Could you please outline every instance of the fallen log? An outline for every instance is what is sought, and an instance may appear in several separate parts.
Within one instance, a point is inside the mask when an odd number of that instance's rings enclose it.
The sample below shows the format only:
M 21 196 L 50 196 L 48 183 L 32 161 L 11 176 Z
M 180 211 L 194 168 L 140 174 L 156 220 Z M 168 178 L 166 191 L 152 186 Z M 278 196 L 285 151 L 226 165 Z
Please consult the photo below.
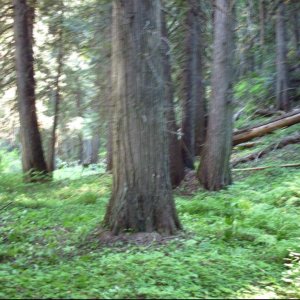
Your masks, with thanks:
M 241 163 L 243 163 L 260 158 L 263 156 L 276 149 L 280 149 L 290 144 L 293 144 L 300 143 L 300 134 L 297 134 L 297 135 L 286 137 L 281 140 L 278 142 L 272 144 L 262 150 L 258 151 L 241 158 L 233 160 L 231 163 L 233 167 Z
M 272 132 L 278 129 L 290 126 L 295 124 L 300 123 L 300 110 L 298 110 L 291 113 L 286 114 L 280 117 L 263 124 L 250 128 L 237 131 L 234 132 L 233 137 L 233 145 L 237 145 L 267 134 Z
M 231 170 L 233 171 L 252 171 L 263 170 L 271 168 L 275 168 L 292 167 L 300 167 L 300 163 L 296 163 L 298 164 L 287 164 L 283 165 L 269 166 L 265 166 L 250 168 L 234 169 Z

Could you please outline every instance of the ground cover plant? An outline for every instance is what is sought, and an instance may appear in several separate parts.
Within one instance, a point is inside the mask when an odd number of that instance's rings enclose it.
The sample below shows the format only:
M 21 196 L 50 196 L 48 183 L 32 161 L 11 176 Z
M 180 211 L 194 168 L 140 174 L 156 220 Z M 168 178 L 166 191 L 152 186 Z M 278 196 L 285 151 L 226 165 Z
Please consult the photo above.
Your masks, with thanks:
M 176 203 L 184 230 L 172 239 L 163 243 L 129 244 L 104 245 L 98 240 L 97 232 L 104 213 L 111 189 L 111 178 L 109 174 L 103 175 L 78 174 L 78 179 L 58 179 L 52 182 L 37 184 L 25 184 L 18 173 L 2 172 L 0 179 L 0 262 L 0 298 L 195 298 L 278 298 L 299 297 L 299 251 L 300 223 L 299 219 L 300 205 L 300 173 L 298 168 L 273 168 L 268 170 L 247 172 L 234 172 L 235 183 L 226 190 L 219 192 L 209 192 L 199 189 L 187 196 L 178 189 L 176 193 Z M 244 166 L 272 163 L 278 164 L 292 162 L 300 146 L 292 145 L 286 148 L 275 151 L 258 162 L 250 162 Z

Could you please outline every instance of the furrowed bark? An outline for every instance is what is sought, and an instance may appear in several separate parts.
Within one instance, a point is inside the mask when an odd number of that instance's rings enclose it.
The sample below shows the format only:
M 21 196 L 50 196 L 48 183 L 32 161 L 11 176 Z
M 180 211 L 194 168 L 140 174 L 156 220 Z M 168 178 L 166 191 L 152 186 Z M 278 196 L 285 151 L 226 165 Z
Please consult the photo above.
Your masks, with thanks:
M 171 182 L 173 187 L 177 187 L 180 183 L 184 177 L 184 166 L 181 152 L 181 148 L 180 141 L 177 134 L 178 128 L 176 123 L 176 119 L 175 115 L 173 97 L 174 99 L 174 92 L 172 80 L 171 75 L 171 68 L 169 56 L 170 56 L 170 51 L 167 28 L 165 18 L 166 17 L 164 12 L 162 12 L 162 32 L 163 54 L 163 69 L 165 84 L 165 91 L 166 111 L 167 127 L 169 146 L 169 154 L 170 174 Z
M 216 1 L 214 27 L 214 49 L 213 60 L 212 83 L 212 98 L 210 106 L 207 135 L 203 153 L 198 171 L 198 178 L 205 189 L 212 190 L 219 190 L 231 183 L 231 175 L 229 162 L 232 145 L 232 118 L 233 114 L 232 103 L 232 86 L 233 74 L 232 70 L 233 52 L 233 30 L 232 25 L 233 1 L 225 0 Z
M 18 106 L 21 126 L 20 135 L 22 150 L 22 163 L 23 171 L 25 174 L 25 180 L 30 181 L 36 181 L 43 180 L 45 175 L 47 174 L 47 168 L 44 157 L 38 125 L 35 103 L 35 90 L 34 67 L 34 62 L 32 46 L 33 42 L 33 33 L 32 35 L 34 13 L 33 8 L 29 8 L 25 0 L 14 0 L 14 25 L 15 51 L 16 65 L 18 100 Z
M 161 9 L 159 0 L 114 0 L 113 5 L 113 43 L 112 62 L 113 136 L 113 189 L 103 224 L 116 235 L 128 230 L 136 232 L 158 232 L 162 234 L 173 234 L 181 227 L 176 213 L 169 175 L 168 144 L 165 117 L 164 86 L 161 41 Z

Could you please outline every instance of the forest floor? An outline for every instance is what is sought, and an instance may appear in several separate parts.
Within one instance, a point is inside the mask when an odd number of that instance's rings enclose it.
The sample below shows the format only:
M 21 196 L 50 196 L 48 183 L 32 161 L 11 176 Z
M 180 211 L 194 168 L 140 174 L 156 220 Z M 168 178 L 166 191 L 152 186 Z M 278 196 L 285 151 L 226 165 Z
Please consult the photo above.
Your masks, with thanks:
M 255 298 L 268 299 L 300 297 L 300 168 L 272 168 L 260 171 L 234 171 L 234 184 L 226 190 L 219 192 L 206 192 L 199 188 L 188 195 L 178 188 L 175 194 L 177 207 L 184 229 L 177 237 L 165 243 L 150 243 L 146 245 L 128 245 L 120 244 L 110 247 L 100 244 L 96 232 L 104 214 L 111 187 L 111 175 L 87 175 L 77 170 L 77 177 L 68 179 L 60 174 L 54 182 L 39 184 L 23 184 L 19 175 L 10 172 L 0 174 L 0 298 L 206 298 Z M 237 166 L 244 167 L 264 165 L 276 165 L 299 162 L 300 145 L 290 145 L 282 149 L 273 151 L 261 159 Z M 233 157 L 243 156 L 286 135 L 300 131 L 299 124 L 262 138 L 263 143 L 252 149 L 234 151 Z

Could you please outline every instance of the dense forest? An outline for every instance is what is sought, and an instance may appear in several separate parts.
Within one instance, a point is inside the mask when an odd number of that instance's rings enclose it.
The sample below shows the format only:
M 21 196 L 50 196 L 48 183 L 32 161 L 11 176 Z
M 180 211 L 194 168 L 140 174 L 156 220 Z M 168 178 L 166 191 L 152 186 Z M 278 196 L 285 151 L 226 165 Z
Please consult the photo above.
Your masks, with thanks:
M 300 6 L 300 0 L 0 0 L 0 17 L 0 298 L 127 299 L 211 299 L 281 299 L 300 298 Z

